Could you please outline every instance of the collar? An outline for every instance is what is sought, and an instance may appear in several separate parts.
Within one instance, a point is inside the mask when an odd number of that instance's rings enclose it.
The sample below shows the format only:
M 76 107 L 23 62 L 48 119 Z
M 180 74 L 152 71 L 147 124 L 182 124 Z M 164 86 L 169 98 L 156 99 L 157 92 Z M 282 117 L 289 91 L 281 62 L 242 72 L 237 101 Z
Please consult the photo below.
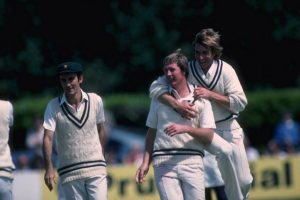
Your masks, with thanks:
M 218 62 L 215 60 L 213 60 L 213 62 L 205 76 L 208 78 L 214 75 L 216 70 L 217 70 Z M 196 62 L 198 68 L 202 74 L 205 74 L 202 69 L 202 68 L 198 62 Z
M 184 98 L 180 96 L 176 90 L 177 89 L 175 89 L 170 86 L 168 86 L 168 90 L 169 94 L 173 96 L 177 99 L 179 99 Z M 192 93 L 194 91 L 195 85 L 191 84 L 188 82 L 187 82 L 190 93 Z
M 84 100 L 88 101 L 89 99 L 87 95 L 88 94 L 82 91 L 84 90 L 81 90 L 82 97 L 82 101 L 81 102 L 85 101 Z M 63 93 L 62 98 L 60 100 L 60 105 L 61 105 L 66 102 L 67 103 L 68 103 L 65 96 L 65 93 Z

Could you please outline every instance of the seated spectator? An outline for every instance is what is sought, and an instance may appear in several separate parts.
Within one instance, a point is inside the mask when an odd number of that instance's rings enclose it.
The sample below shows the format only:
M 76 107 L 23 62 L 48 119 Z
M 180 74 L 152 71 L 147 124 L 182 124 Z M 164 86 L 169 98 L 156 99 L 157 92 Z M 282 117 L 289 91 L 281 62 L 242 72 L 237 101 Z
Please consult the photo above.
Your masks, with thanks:
M 260 154 L 258 150 L 253 146 L 251 144 L 248 137 L 246 136 L 245 135 L 244 142 L 245 147 L 248 160 L 249 161 L 254 161 L 259 159 L 260 158 Z
M 292 154 L 296 153 L 297 148 L 299 148 L 300 136 L 299 128 L 299 124 L 296 121 L 295 122 L 291 113 L 284 113 L 281 121 L 276 126 L 274 131 L 274 135 L 272 139 L 269 143 L 268 146 L 271 153 L 271 154 L 276 155 L 280 154 L 281 155 L 286 153 L 287 154 Z
M 30 169 L 28 168 L 30 168 L 28 156 L 25 154 L 20 154 L 17 158 L 16 165 L 18 170 Z
M 143 156 L 143 152 L 142 147 L 138 144 L 133 144 L 133 145 L 129 152 L 126 156 L 123 161 L 124 164 L 131 164 L 140 165 L 142 162 Z
M 116 150 L 113 149 L 113 148 L 110 148 L 106 149 L 106 157 L 105 155 L 107 165 L 113 165 L 120 164 L 121 162 L 120 160 L 119 162 L 118 156 Z
M 43 119 L 39 117 L 37 117 L 34 122 L 34 126 L 30 129 L 28 131 L 26 137 L 26 147 L 27 147 L 29 151 L 30 163 L 31 168 L 42 168 L 43 166 L 43 159 L 42 148 L 44 131 L 43 126 Z

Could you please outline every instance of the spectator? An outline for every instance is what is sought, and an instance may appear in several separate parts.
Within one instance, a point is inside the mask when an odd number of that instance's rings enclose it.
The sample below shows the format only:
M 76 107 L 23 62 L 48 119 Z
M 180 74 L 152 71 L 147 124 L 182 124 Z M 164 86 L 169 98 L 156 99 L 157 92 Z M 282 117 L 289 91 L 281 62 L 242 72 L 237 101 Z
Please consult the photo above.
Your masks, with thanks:
M 124 159 L 124 163 L 127 164 L 131 164 L 140 165 L 142 163 L 143 157 L 143 152 L 142 147 L 138 144 L 133 144 L 133 145 L 126 157 Z
M 254 147 L 251 144 L 248 137 L 246 136 L 245 135 L 244 141 L 246 152 L 248 160 L 249 161 L 253 161 L 259 159 L 260 155 L 259 151 Z
M 30 169 L 30 163 L 28 155 L 25 153 L 19 153 L 21 154 L 17 156 L 17 162 L 16 160 L 17 169 L 20 170 L 25 170 Z
M 43 126 L 43 119 L 40 117 L 36 117 L 34 121 L 34 126 L 28 130 L 26 137 L 26 147 L 28 148 L 29 152 L 29 159 L 30 157 L 29 163 L 31 168 L 43 168 L 43 154 L 42 150 L 43 140 L 44 131 Z
M 288 112 L 287 112 L 283 114 L 282 119 L 276 126 L 275 128 L 273 137 L 269 143 L 268 147 L 272 155 L 277 155 L 281 153 L 293 154 L 296 153 L 296 152 L 299 147 L 300 139 L 299 124 L 295 121 L 294 120 L 292 114 Z
M 114 148 L 106 148 L 106 156 L 105 156 L 107 164 L 110 165 L 114 165 L 119 164 L 122 162 L 118 159 L 117 150 L 114 150 Z

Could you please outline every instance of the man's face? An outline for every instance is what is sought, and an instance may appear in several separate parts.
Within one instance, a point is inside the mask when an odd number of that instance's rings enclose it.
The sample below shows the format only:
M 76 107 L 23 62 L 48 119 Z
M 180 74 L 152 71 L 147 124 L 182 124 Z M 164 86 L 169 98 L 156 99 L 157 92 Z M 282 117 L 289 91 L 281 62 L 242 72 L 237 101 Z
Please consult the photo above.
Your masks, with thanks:
M 83 79 L 82 75 L 79 76 L 78 77 L 76 73 L 69 73 L 60 75 L 59 76 L 60 83 L 66 95 L 73 95 L 80 91 L 80 85 L 83 81 Z
M 214 54 L 212 53 L 211 49 L 203 46 L 203 45 L 196 43 L 195 46 L 195 57 L 196 61 L 200 64 L 202 68 L 207 69 L 209 69 L 212 63 L 214 58 Z
M 168 82 L 171 86 L 175 88 L 181 81 L 181 80 L 185 78 L 185 76 L 184 74 L 176 63 L 172 63 L 174 64 L 171 64 L 164 66 L 163 70 Z

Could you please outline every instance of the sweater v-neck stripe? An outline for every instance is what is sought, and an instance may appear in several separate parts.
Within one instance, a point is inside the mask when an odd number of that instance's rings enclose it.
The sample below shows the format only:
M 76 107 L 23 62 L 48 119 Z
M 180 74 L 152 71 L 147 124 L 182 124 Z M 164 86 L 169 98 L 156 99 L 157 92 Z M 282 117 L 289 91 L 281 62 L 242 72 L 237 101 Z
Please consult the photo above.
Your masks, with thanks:
M 223 66 L 223 62 L 221 60 L 217 60 L 217 69 L 211 82 L 208 84 L 204 81 L 199 72 L 196 65 L 196 60 L 192 60 L 194 61 L 190 61 L 189 63 L 191 71 L 196 81 L 202 86 L 210 90 L 213 90 L 218 82 L 220 78 L 222 71 Z
M 87 93 L 88 100 L 84 100 L 84 110 L 79 120 L 70 110 L 65 101 L 62 105 L 61 103 L 61 108 L 63 112 L 70 121 L 76 126 L 81 129 L 85 124 L 89 116 L 90 108 L 90 98 L 88 94 Z M 59 97 L 59 102 L 61 102 L 62 96 Z

